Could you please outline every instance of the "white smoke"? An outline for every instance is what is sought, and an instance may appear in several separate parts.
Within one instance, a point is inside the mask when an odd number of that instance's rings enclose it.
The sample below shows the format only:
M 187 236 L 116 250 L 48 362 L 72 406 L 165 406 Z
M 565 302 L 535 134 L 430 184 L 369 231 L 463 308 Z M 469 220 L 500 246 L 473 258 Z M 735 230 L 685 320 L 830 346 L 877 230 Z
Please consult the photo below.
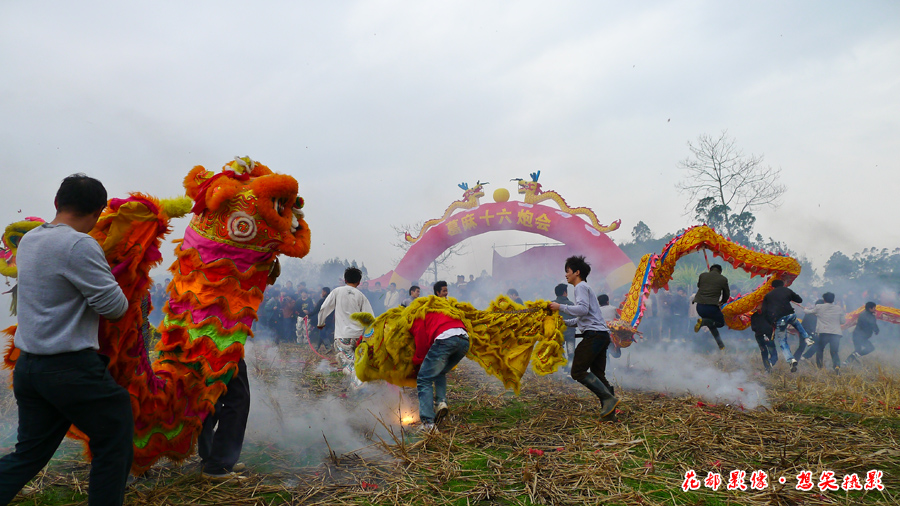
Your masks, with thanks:
M 384 424 L 399 435 L 402 421 L 407 424 L 418 419 L 415 401 L 398 388 L 383 382 L 368 383 L 358 390 L 329 387 L 326 392 L 319 394 L 295 382 L 284 370 L 294 367 L 302 368 L 308 365 L 296 359 L 283 359 L 277 346 L 266 343 L 247 342 L 246 357 L 251 387 L 251 408 L 246 435 L 247 442 L 277 447 L 308 463 L 317 463 L 327 458 L 329 450 L 338 455 L 353 452 L 371 455 L 375 453 L 374 446 L 381 439 L 390 442 L 392 438 Z M 314 377 L 338 372 L 322 359 L 312 370 Z
M 607 365 L 607 377 L 611 383 L 621 385 L 624 389 L 665 393 L 693 395 L 713 404 L 729 404 L 738 408 L 749 409 L 769 405 L 765 387 L 750 378 L 747 371 L 740 369 L 733 371 L 724 371 L 714 362 L 716 356 L 697 353 L 678 345 L 654 346 L 639 343 L 623 350 L 621 358 L 610 360 Z

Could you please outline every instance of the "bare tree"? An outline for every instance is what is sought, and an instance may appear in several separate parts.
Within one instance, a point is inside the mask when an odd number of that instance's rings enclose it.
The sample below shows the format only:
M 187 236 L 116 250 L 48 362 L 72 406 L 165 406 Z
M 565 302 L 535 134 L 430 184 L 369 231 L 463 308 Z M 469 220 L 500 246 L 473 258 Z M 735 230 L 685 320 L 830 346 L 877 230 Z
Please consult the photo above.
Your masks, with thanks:
M 444 270 L 449 271 L 453 266 L 451 262 L 452 257 L 468 253 L 466 246 L 461 243 L 457 243 L 446 250 L 433 260 L 425 272 L 433 275 L 433 282 L 437 282 L 439 278 L 439 271 Z M 398 238 L 390 244 L 399 249 L 405 254 L 414 243 L 409 242 L 404 238 L 407 232 L 414 234 L 420 231 L 425 221 L 420 221 L 412 224 L 390 225 Z M 394 262 L 399 264 L 400 258 L 396 258 Z
M 745 155 L 735 144 L 735 139 L 728 136 L 725 130 L 717 137 L 705 134 L 699 136 L 696 144 L 689 141 L 688 146 L 693 155 L 679 163 L 679 167 L 685 171 L 685 177 L 675 185 L 683 193 L 687 193 L 690 199 L 685 212 L 695 212 L 698 218 L 714 226 L 718 225 L 732 237 L 749 234 L 754 222 L 753 211 L 764 206 L 777 208 L 786 189 L 784 185 L 778 183 L 781 169 L 765 165 L 763 155 Z

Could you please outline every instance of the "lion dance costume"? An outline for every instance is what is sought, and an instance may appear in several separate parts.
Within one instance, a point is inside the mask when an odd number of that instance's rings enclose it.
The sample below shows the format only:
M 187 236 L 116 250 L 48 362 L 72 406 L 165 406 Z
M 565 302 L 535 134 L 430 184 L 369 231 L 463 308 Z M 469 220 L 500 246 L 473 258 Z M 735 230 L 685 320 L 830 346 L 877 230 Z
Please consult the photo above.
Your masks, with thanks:
M 310 249 L 310 233 L 302 214 L 303 200 L 299 198 L 297 181 L 292 177 L 273 173 L 269 168 L 247 158 L 236 158 L 216 174 L 201 166 L 193 167 L 183 182 L 188 197 L 160 201 L 146 195 L 134 194 L 125 199 L 112 199 L 91 234 L 101 244 L 117 280 L 130 303 L 125 316 L 116 322 L 101 321 L 100 352 L 110 357 L 110 374 L 130 392 L 135 423 L 133 472 L 142 473 L 163 456 L 178 461 L 190 456 L 205 418 L 213 412 L 216 400 L 223 394 L 244 353 L 244 347 L 270 277 L 276 275 L 278 254 L 303 258 Z M 169 301 L 164 305 L 158 359 L 151 364 L 146 347 L 149 279 L 149 270 L 162 261 L 159 246 L 169 230 L 169 219 L 193 212 L 190 225 L 175 250 L 176 259 L 170 270 L 174 278 L 168 287 Z M 13 274 L 15 249 L 2 260 L 5 275 Z M 10 344 L 5 357 L 6 367 L 12 367 L 19 352 Z M 70 436 L 86 438 L 73 427 Z
M 415 352 L 415 343 L 410 331 L 413 322 L 431 312 L 439 312 L 462 322 L 469 336 L 470 346 L 467 357 L 482 366 L 487 373 L 498 378 L 507 387 L 519 392 L 522 378 L 530 362 L 536 374 L 544 375 L 552 373 L 565 362 L 562 345 L 564 325 L 560 317 L 549 310 L 549 303 L 545 301 L 527 301 L 521 306 L 505 295 L 500 295 L 483 311 L 466 302 L 434 296 L 421 297 L 413 301 L 410 306 L 391 309 L 376 318 L 367 313 L 355 313 L 352 317 L 367 327 L 363 341 L 356 349 L 355 369 L 358 378 L 363 381 L 383 380 L 399 386 L 415 387 L 417 374 L 411 360 Z

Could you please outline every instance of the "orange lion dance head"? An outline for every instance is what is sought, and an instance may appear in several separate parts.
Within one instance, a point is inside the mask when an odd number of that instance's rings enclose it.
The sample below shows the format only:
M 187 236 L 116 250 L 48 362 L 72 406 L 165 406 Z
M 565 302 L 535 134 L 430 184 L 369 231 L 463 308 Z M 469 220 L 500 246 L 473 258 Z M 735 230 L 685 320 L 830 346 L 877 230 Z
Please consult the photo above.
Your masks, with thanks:
M 192 228 L 208 239 L 262 252 L 269 252 L 295 257 L 304 257 L 310 250 L 310 233 L 302 211 L 304 201 L 298 194 L 298 183 L 292 176 L 273 173 L 268 167 L 243 156 L 226 164 L 218 175 L 200 166 L 194 167 L 185 178 L 184 185 L 190 198 L 194 200 Z

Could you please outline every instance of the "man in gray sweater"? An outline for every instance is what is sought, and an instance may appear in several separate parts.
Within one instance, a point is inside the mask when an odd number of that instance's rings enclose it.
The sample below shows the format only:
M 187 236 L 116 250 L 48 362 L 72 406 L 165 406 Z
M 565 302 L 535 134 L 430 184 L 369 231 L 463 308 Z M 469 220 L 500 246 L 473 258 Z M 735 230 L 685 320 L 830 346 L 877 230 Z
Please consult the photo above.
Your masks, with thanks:
M 133 421 L 129 393 L 113 380 L 107 368 L 108 358 L 98 354 L 99 318 L 118 319 L 125 314 L 129 303 L 113 276 L 99 243 L 87 234 L 94 226 L 106 204 L 107 192 L 98 180 L 77 173 L 64 179 L 56 195 L 57 214 L 54 220 L 30 231 L 21 240 L 17 253 L 18 283 L 18 326 L 14 343 L 21 352 L 13 374 L 14 392 L 18 407 L 18 437 L 14 452 L 0 459 L 0 505 L 8 504 L 15 496 L 50 460 L 72 424 L 88 435 L 93 460 L 90 474 L 89 505 L 121 505 L 133 455 Z

